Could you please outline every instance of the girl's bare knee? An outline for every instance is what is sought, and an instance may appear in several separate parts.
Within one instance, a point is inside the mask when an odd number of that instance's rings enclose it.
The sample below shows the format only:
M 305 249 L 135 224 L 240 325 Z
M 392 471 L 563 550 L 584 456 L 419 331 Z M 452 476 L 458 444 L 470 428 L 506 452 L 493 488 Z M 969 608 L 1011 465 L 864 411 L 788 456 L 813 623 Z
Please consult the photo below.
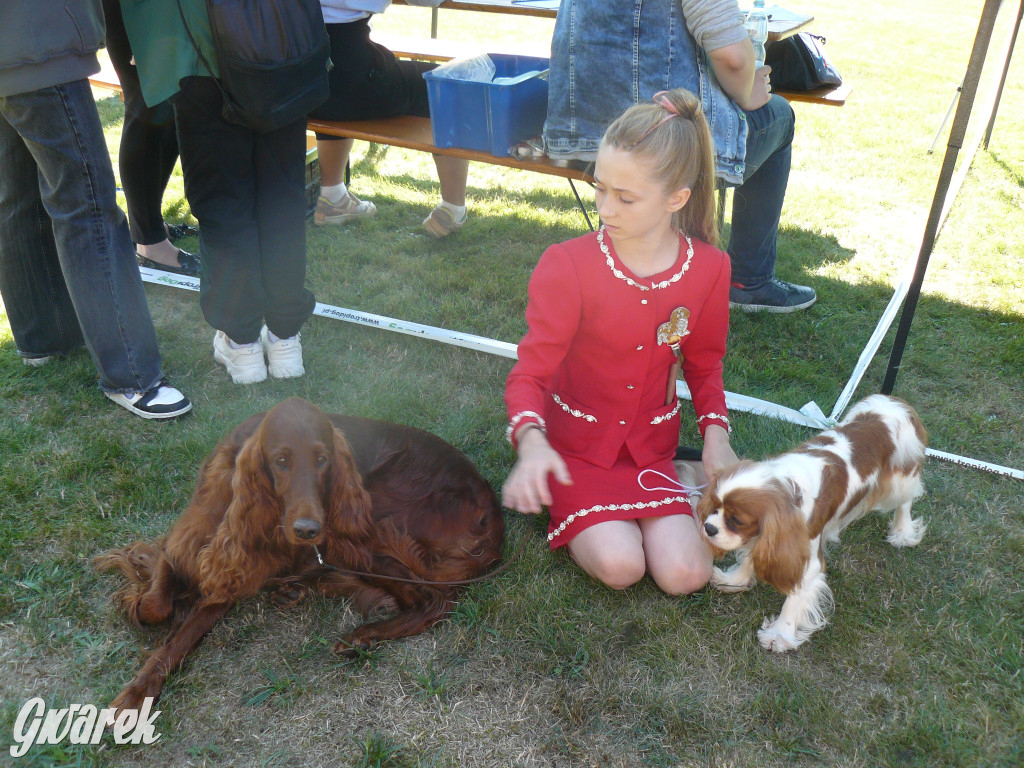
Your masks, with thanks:
M 682 595 L 694 593 L 705 587 L 710 579 L 712 570 L 710 563 L 701 562 L 692 564 L 681 564 L 669 569 L 659 572 L 651 573 L 654 580 L 663 591 L 670 595 Z
M 591 575 L 602 582 L 611 589 L 618 590 L 626 589 L 641 580 L 645 574 L 645 562 L 626 558 L 603 558 L 592 566 Z

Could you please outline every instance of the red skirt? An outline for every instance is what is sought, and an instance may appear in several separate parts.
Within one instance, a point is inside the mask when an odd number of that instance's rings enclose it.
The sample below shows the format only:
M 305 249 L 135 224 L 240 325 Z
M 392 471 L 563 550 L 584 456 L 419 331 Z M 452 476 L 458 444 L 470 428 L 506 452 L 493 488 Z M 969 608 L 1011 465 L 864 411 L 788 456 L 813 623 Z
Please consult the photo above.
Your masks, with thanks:
M 615 464 L 608 469 L 598 467 L 578 458 L 563 456 L 573 481 L 573 485 L 562 485 L 552 478 L 549 482 L 552 498 L 548 538 L 551 550 L 563 546 L 581 531 L 595 524 L 615 520 L 625 520 L 681 514 L 693 515 L 687 492 L 678 489 L 679 483 L 671 456 L 646 467 L 638 467 L 624 446 Z

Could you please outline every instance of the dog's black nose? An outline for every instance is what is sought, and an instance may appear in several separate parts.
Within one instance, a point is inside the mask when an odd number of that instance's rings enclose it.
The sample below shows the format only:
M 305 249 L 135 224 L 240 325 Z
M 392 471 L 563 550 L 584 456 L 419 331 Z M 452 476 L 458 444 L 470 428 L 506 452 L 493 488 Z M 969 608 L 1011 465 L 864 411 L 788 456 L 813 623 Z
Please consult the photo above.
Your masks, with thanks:
M 705 531 L 709 537 L 714 537 L 719 532 L 717 528 L 710 523 L 705 523 L 704 527 Z
M 293 531 L 298 538 L 306 540 L 314 538 L 321 532 L 321 525 L 315 521 L 307 519 L 298 519 L 293 524 Z

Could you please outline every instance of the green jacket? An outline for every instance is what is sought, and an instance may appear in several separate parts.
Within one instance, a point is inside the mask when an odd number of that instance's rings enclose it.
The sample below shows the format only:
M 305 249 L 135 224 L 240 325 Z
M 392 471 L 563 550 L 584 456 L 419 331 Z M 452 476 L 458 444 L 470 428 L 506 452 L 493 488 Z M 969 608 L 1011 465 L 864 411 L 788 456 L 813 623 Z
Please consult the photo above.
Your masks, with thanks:
M 199 57 L 181 20 L 183 14 L 191 34 L 206 60 L 213 69 L 213 77 L 218 75 L 216 57 L 212 42 L 206 0 L 121 0 L 123 19 L 132 49 L 145 100 L 151 107 L 178 93 L 180 79 L 191 76 L 212 76 Z

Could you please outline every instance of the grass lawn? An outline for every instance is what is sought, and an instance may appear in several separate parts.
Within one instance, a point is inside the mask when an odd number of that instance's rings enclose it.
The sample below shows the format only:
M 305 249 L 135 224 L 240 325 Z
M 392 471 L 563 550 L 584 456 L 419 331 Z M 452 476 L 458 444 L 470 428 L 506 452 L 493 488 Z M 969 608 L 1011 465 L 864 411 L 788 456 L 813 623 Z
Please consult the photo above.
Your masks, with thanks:
M 706 590 L 684 599 L 666 597 L 649 580 L 621 593 L 599 587 L 544 542 L 546 520 L 506 512 L 509 553 L 529 538 L 523 557 L 496 579 L 468 588 L 453 617 L 420 636 L 379 646 L 358 661 L 344 662 L 330 652 L 337 637 L 358 621 L 344 602 L 315 599 L 286 612 L 261 597 L 241 603 L 215 628 L 163 691 L 155 745 L 40 745 L 16 761 L 7 753 L 18 711 L 34 695 L 55 707 L 107 703 L 129 681 L 163 632 L 130 628 L 110 602 L 118 580 L 93 572 L 90 559 L 105 549 L 162 534 L 187 505 L 199 465 L 221 436 L 251 414 L 294 394 L 333 410 L 405 423 L 436 432 L 468 454 L 499 488 L 514 459 L 504 439 L 503 385 L 510 359 L 316 316 L 303 331 L 307 376 L 238 388 L 211 357 L 211 336 L 193 292 L 146 285 L 169 377 L 195 402 L 195 413 L 172 424 L 134 418 L 102 398 L 86 353 L 37 369 L 20 364 L 5 313 L 0 321 L 0 765 L 35 766 L 716 766 L 1008 767 L 1024 765 L 1024 484 L 933 458 L 926 465 L 927 494 L 914 508 L 930 525 L 919 548 L 896 551 L 884 542 L 885 520 L 875 515 L 850 528 L 830 552 L 829 573 L 837 607 L 830 624 L 795 653 L 773 656 L 758 647 L 754 632 L 783 599 L 765 585 L 738 596 Z M 806 9 L 854 94 L 843 109 L 798 104 L 793 171 L 780 234 L 779 276 L 816 287 L 820 299 L 811 310 L 789 317 L 733 315 L 724 375 L 727 389 L 798 409 L 812 400 L 829 413 L 898 282 L 917 253 L 945 147 L 926 153 L 965 69 L 983 3 L 947 0 L 849 3 L 823 0 Z M 422 235 L 419 223 L 439 198 L 431 161 L 425 155 L 363 144 L 356 147 L 352 189 L 377 203 L 379 216 L 346 228 L 308 228 L 309 284 L 321 302 L 516 343 L 525 330 L 526 281 L 546 245 L 582 234 L 584 224 L 565 181 L 478 164 L 470 167 L 470 223 L 456 236 L 437 243 Z M 937 242 L 895 391 L 919 409 L 934 449 L 1024 469 L 1024 164 L 1024 57 L 1019 49 L 1011 66 L 990 149 L 979 154 Z M 550 35 L 551 22 L 443 11 L 439 36 L 509 41 Z M 787 449 L 812 433 L 803 427 L 737 412 L 733 438 L 738 454 L 757 459 Z M 979 131 L 1017 8 L 1008 2 L 1000 16 L 968 140 Z M 390 32 L 427 34 L 429 11 L 396 6 L 378 21 Z M 116 99 L 98 95 L 111 153 L 116 155 L 123 109 Z M 855 397 L 878 391 L 894 333 L 890 332 Z M 168 221 L 190 220 L 179 174 L 164 199 Z M 693 421 L 684 419 L 683 443 L 698 441 Z

